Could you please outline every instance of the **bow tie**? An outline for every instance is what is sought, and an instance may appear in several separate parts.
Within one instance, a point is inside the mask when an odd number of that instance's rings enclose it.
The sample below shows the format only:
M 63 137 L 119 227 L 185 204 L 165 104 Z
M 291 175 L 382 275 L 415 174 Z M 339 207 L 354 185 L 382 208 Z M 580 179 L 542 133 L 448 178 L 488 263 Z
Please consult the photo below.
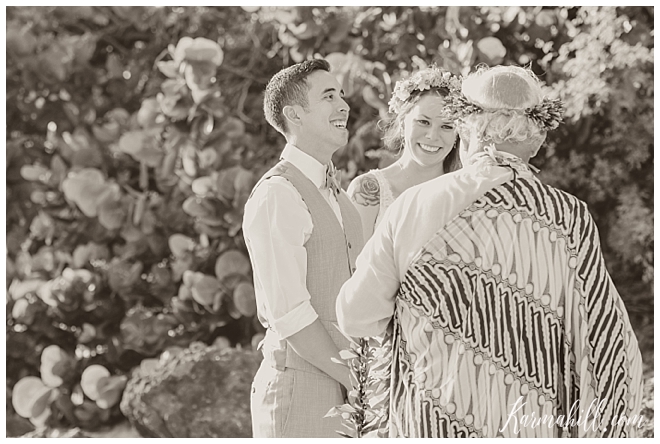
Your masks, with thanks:
M 339 173 L 334 165 L 331 163 L 325 167 L 326 169 L 325 181 L 321 188 L 324 189 L 328 189 L 332 190 L 335 195 L 338 195 L 340 191 Z

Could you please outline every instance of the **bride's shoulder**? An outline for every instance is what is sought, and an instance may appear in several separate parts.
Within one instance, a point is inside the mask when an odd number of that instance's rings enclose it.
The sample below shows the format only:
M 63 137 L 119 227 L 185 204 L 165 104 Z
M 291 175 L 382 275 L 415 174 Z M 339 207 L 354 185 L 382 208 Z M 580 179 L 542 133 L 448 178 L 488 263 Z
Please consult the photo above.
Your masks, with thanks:
M 347 193 L 351 199 L 358 204 L 368 206 L 378 205 L 380 202 L 381 187 L 377 176 L 378 174 L 378 170 L 371 170 L 367 172 L 355 177 L 348 186 Z

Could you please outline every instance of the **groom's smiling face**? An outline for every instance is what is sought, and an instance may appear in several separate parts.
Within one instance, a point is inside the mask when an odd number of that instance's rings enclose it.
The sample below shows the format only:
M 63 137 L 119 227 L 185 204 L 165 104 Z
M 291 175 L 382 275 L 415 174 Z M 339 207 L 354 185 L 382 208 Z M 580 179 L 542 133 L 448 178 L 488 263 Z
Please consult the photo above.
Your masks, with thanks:
M 307 82 L 309 86 L 308 97 L 308 105 L 301 113 L 301 131 L 307 139 L 312 140 L 319 146 L 327 146 L 333 151 L 347 144 L 349 135 L 347 124 L 350 108 L 343 98 L 344 93 L 336 78 L 327 71 L 318 70 L 307 76 Z

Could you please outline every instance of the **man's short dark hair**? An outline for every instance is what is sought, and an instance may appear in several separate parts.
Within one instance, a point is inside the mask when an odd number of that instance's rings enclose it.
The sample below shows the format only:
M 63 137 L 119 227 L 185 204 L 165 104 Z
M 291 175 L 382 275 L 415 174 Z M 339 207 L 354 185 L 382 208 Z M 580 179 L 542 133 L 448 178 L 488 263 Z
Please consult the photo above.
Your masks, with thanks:
M 309 105 L 308 100 L 308 96 L 309 86 L 307 82 L 307 77 L 313 72 L 317 70 L 330 71 L 330 65 L 325 59 L 315 59 L 302 62 L 281 70 L 271 78 L 266 88 L 264 102 L 264 112 L 267 122 L 284 135 L 287 129 L 285 120 L 282 111 L 285 106 L 294 105 L 299 105 L 306 109 Z

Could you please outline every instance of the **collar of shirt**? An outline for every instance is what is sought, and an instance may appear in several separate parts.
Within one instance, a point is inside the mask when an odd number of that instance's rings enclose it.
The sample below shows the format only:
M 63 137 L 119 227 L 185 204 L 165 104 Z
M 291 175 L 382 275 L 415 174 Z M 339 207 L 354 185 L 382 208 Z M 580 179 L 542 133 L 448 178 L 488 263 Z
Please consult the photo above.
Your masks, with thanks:
M 468 160 L 464 168 L 473 167 L 474 171 L 488 175 L 491 167 L 495 166 L 502 167 L 508 167 L 520 174 L 526 177 L 533 176 L 533 172 L 540 172 L 537 168 L 532 165 L 525 162 L 519 157 L 513 154 L 503 151 L 497 150 L 494 146 L 490 145 L 482 151 L 473 154 Z
M 326 172 L 326 167 L 311 156 L 307 154 L 292 144 L 287 144 L 284 149 L 280 157 L 280 158 L 289 162 L 297 168 L 320 189 L 325 184 Z

